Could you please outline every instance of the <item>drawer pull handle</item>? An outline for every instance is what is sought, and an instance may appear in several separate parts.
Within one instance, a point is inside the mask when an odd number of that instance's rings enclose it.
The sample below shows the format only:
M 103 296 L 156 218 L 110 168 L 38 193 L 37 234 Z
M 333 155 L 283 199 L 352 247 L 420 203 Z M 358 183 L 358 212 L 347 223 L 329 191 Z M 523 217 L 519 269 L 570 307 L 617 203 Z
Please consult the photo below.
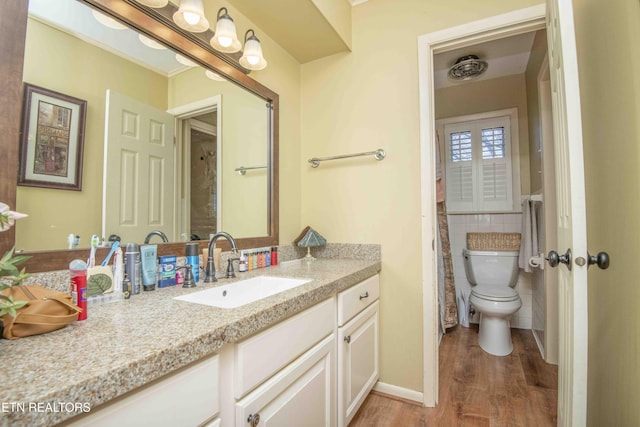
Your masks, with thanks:
M 250 414 L 247 420 L 247 423 L 252 427 L 257 427 L 260 421 L 260 416 L 257 412 L 257 414 Z
M 349 335 L 350 336 L 345 336 L 344 339 L 345 342 L 349 344 L 351 340 L 351 336 Z
M 360 295 L 359 298 L 361 300 L 369 297 L 369 294 L 367 290 L 365 293 L 365 294 Z

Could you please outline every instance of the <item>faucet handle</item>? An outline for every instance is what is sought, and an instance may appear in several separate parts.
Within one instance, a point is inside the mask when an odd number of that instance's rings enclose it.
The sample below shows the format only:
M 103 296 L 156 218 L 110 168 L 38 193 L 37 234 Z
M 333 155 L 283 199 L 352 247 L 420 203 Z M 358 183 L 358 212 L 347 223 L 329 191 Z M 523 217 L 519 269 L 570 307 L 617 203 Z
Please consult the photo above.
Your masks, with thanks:
M 239 261 L 239 258 L 230 258 L 229 257 L 228 262 L 227 270 L 225 278 L 236 278 L 233 265 L 233 261 Z

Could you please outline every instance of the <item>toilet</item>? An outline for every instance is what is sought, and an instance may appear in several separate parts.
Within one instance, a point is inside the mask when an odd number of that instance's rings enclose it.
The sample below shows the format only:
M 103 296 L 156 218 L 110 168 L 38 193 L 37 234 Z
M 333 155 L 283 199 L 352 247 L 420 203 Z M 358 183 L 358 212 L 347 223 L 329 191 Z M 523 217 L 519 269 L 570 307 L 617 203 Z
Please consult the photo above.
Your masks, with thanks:
M 510 316 L 517 312 L 523 304 L 517 291 L 513 289 L 518 279 L 518 251 L 480 251 L 464 249 L 463 254 L 466 277 L 472 286 L 470 302 L 480 314 L 480 322 L 478 342 L 481 348 L 487 353 L 498 356 L 505 356 L 510 354 L 513 349 L 510 333 Z

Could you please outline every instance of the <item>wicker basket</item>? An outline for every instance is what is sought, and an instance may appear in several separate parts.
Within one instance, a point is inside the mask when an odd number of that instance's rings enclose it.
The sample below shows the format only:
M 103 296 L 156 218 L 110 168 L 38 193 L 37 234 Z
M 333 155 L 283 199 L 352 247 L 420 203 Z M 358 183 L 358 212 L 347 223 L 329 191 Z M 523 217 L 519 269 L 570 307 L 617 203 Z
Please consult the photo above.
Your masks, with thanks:
M 489 232 L 485 233 L 467 233 L 467 247 L 469 250 L 492 251 L 519 251 L 520 247 L 521 235 L 520 233 L 508 233 Z

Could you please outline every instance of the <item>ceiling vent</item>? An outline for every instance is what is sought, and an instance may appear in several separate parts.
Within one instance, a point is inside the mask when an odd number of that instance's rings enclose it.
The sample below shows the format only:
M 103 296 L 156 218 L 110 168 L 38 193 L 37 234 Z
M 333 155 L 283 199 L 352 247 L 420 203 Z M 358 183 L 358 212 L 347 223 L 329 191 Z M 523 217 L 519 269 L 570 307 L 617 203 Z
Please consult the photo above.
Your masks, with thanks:
M 451 68 L 448 73 L 448 77 L 453 80 L 460 81 L 475 79 L 485 72 L 488 67 L 488 63 L 479 59 L 478 55 L 468 55 L 459 58 Z

